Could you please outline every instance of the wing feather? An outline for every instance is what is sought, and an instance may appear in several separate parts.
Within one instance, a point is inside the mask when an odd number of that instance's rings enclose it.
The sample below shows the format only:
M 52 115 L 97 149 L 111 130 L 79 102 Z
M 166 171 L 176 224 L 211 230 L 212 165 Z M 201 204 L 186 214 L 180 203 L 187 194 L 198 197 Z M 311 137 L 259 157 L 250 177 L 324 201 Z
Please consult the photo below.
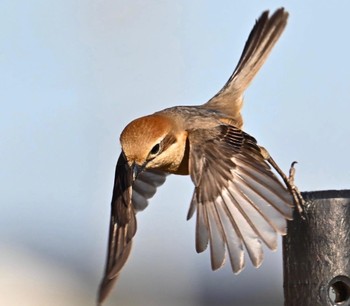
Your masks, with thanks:
M 132 202 L 134 207 L 136 211 L 141 211 L 145 209 L 148 205 L 148 199 L 153 197 L 157 190 L 157 188 L 165 182 L 167 174 L 161 171 L 157 170 L 145 170 L 139 174 L 137 178 L 133 183 L 132 198 Z
M 209 223 L 208 219 L 207 212 L 203 204 L 198 204 L 196 198 L 192 201 L 196 204 L 197 208 L 197 212 L 196 233 L 196 251 L 199 253 L 204 251 L 207 247 L 209 240 Z
M 189 168 L 191 177 L 195 185 L 195 189 L 188 214 L 188 219 L 197 210 L 196 241 L 196 250 L 200 252 L 204 251 L 210 241 L 211 264 L 213 270 L 220 268 L 223 264 L 225 259 L 225 250 L 227 249 L 233 271 L 237 273 L 241 271 L 245 265 L 243 248 L 245 248 L 254 266 L 259 267 L 263 260 L 263 243 L 274 251 L 277 247 L 277 234 L 286 234 L 286 221 L 292 218 L 293 208 L 293 201 L 292 196 L 275 175 L 265 160 L 255 139 L 232 125 L 220 125 L 215 128 L 194 130 L 189 133 L 190 155 Z
M 281 193 L 276 194 L 269 189 L 262 185 L 251 177 L 240 173 L 240 174 L 236 176 L 239 181 L 240 189 L 246 192 L 246 194 L 250 195 L 251 197 L 255 196 L 255 200 L 258 196 L 259 202 L 264 201 L 267 207 L 272 207 L 278 212 L 286 219 L 291 219 L 293 210 L 290 204 L 290 197 L 289 201 L 281 196 L 280 197 Z
M 273 228 L 273 230 L 282 235 L 286 234 L 286 220 L 284 216 L 270 204 L 268 198 L 263 197 L 244 182 L 240 181 L 237 182 L 238 188 L 234 185 L 231 192 L 239 192 L 235 196 L 240 198 L 240 199 L 245 201 L 258 213 L 268 222 L 269 226 Z M 271 247 L 269 248 L 273 249 L 276 247 Z
M 224 231 L 222 225 L 221 221 L 217 212 L 216 206 L 213 202 L 209 202 L 203 205 L 206 208 L 209 224 L 210 244 L 211 262 L 212 269 L 215 270 L 219 269 L 224 263 L 225 259 L 225 248 L 226 236 Z
M 263 259 L 262 245 L 260 241 L 264 238 L 260 236 L 259 237 L 259 233 L 254 222 L 242 207 L 243 206 L 247 207 L 250 203 L 249 202 L 249 198 L 238 189 L 236 185 L 230 184 L 230 189 L 234 189 L 237 191 L 233 194 L 229 191 L 229 195 L 233 204 L 234 205 L 229 206 L 232 215 L 237 219 L 238 227 L 242 236 L 242 239 L 249 256 L 254 266 L 259 267 Z M 241 201 L 239 201 L 239 196 L 242 196 Z
M 243 158 L 240 156 L 235 157 L 235 163 L 237 164 L 239 173 L 243 176 L 248 179 L 249 178 L 254 181 L 267 191 L 269 191 L 279 197 L 284 203 L 288 205 L 293 206 L 293 205 L 290 201 L 290 195 L 287 193 L 285 193 L 285 189 L 276 178 L 274 174 L 272 173 L 268 176 L 265 175 L 266 171 L 270 171 L 269 167 L 259 167 L 259 163 L 261 163 L 262 159 L 254 161 L 250 160 L 247 158 Z
M 226 188 L 221 196 L 217 200 L 217 205 L 218 213 L 222 222 L 226 238 L 226 243 L 232 269 L 234 273 L 238 273 L 245 267 L 244 254 L 243 241 L 241 233 L 239 229 L 236 221 L 232 215 L 227 204 L 225 200 L 226 195 L 224 194 L 228 192 Z M 231 201 L 228 202 L 231 203 Z
M 148 200 L 156 193 L 157 187 L 165 182 L 166 173 L 156 170 L 146 170 L 139 174 L 134 182 L 133 177 L 132 170 L 129 166 L 123 153 L 121 153 L 116 166 L 114 186 L 111 207 L 111 214 L 106 266 L 104 276 L 99 288 L 98 299 L 100 305 L 108 295 L 118 277 L 130 254 L 132 246 L 132 240 L 136 233 L 137 228 L 136 215 L 137 211 L 143 210 L 148 204 Z
M 230 194 L 237 208 L 242 216 L 246 219 L 249 226 L 261 239 L 270 249 L 275 249 L 277 246 L 277 238 L 276 231 L 271 221 L 257 209 L 255 204 L 249 195 L 239 184 L 234 184 L 230 182 L 229 187 Z M 265 206 L 270 205 L 264 201 L 261 205 Z

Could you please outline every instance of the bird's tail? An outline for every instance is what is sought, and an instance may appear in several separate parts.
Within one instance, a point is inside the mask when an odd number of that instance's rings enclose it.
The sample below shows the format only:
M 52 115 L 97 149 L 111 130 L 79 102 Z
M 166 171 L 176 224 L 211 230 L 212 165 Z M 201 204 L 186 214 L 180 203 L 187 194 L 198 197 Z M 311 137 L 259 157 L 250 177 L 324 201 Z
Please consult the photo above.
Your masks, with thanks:
M 255 76 L 266 60 L 273 47 L 282 33 L 286 25 L 288 17 L 288 13 L 282 8 L 280 8 L 270 16 L 268 11 L 265 11 L 256 22 L 249 36 L 239 61 L 233 73 L 225 85 L 216 95 L 203 105 L 205 108 L 218 110 L 228 115 L 234 120 L 235 126 L 241 128 L 243 121 L 240 111 L 243 103 L 243 94 Z

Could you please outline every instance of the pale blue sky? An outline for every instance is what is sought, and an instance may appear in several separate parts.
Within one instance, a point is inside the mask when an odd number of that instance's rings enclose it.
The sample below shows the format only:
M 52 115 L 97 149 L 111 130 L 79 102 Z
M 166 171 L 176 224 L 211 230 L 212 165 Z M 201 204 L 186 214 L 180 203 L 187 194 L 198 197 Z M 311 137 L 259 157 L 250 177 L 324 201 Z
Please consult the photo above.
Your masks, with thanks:
M 68 273 L 62 275 L 63 282 L 72 283 L 72 274 L 77 277 L 91 305 L 104 267 L 110 206 L 115 163 L 120 152 L 119 135 L 125 125 L 134 118 L 177 104 L 199 104 L 205 102 L 221 88 L 232 72 L 255 20 L 263 10 L 284 6 L 290 13 L 288 26 L 265 65 L 245 95 L 244 115 L 246 131 L 256 137 L 286 171 L 293 160 L 298 160 L 296 181 L 301 190 L 346 189 L 350 184 L 349 143 L 350 83 L 349 1 L 341 1 L 255 1 L 145 1 L 95 0 L 29 1 L 1 0 L 0 5 L 0 206 L 0 236 L 2 248 L 27 251 Z M 266 252 L 266 260 L 258 271 L 249 266 L 238 277 L 232 274 L 228 265 L 218 272 L 211 272 L 208 252 L 198 256 L 194 249 L 194 220 L 185 221 L 193 187 L 189 177 L 170 177 L 154 198 L 146 211 L 138 215 L 139 229 L 132 255 L 112 297 L 123 305 L 215 305 L 218 298 L 230 305 L 243 299 L 250 305 L 263 305 L 262 297 L 275 297 L 271 300 L 282 305 L 282 285 L 281 252 Z M 49 273 L 43 279 L 55 278 L 57 274 Z M 2 258 L 0 268 L 7 265 L 6 258 Z M 66 298 L 64 305 L 77 305 Z M 24 276 L 14 267 L 14 275 Z M 105 305 L 113 305 L 112 299 Z

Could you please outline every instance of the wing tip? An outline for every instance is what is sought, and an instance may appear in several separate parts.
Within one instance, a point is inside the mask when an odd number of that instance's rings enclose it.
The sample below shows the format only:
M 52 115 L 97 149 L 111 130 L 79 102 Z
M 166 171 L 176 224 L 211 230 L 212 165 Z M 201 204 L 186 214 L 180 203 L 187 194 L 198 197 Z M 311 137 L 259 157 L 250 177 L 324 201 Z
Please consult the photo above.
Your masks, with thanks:
M 264 260 L 264 253 L 261 249 L 257 255 L 259 256 L 255 256 L 251 254 L 250 253 L 249 251 L 248 253 L 250 257 L 250 259 L 254 267 L 258 269 L 262 264 Z
M 216 271 L 223 267 L 225 265 L 226 257 L 227 256 L 223 256 L 223 258 L 218 258 L 215 256 L 211 256 L 211 269 L 214 271 Z
M 117 276 L 113 278 L 109 278 L 105 276 L 102 281 L 99 287 L 96 304 L 98 306 L 102 306 L 103 303 L 111 292 L 112 289 L 117 279 Z
M 241 267 L 235 268 L 232 267 L 232 270 L 235 275 L 237 275 L 241 273 L 245 268 L 245 262 Z
M 203 241 L 198 238 L 197 240 L 196 238 L 196 242 L 195 247 L 197 253 L 199 254 L 203 252 L 207 249 L 208 245 L 208 239 L 207 241 Z

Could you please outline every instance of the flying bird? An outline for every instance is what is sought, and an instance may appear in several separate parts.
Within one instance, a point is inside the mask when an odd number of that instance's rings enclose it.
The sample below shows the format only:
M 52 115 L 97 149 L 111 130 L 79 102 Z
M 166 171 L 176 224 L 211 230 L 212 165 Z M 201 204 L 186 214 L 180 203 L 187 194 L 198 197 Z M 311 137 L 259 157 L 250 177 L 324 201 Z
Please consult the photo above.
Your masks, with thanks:
M 267 150 L 260 146 L 254 138 L 242 130 L 243 121 L 241 113 L 244 92 L 267 58 L 286 26 L 288 13 L 281 7 L 270 16 L 268 11 L 263 12 L 252 29 L 238 63 L 232 75 L 220 91 L 205 104 L 197 106 L 175 106 L 137 119 L 129 123 L 121 133 L 120 140 L 122 151 L 117 162 L 112 200 L 106 268 L 98 293 L 98 304 L 102 303 L 110 292 L 129 256 L 137 227 L 136 213 L 146 208 L 149 200 L 155 193 L 158 187 L 164 183 L 168 174 L 190 175 L 194 188 L 187 219 L 196 214 L 196 252 L 203 252 L 210 244 L 211 266 L 214 271 L 224 264 L 227 251 L 233 272 L 239 273 L 245 266 L 244 249 L 255 267 L 259 267 L 263 259 L 263 244 L 274 251 L 277 247 L 278 234 L 285 235 L 287 220 L 291 220 L 295 205 L 301 208 L 302 198 L 293 181 L 294 170 L 291 166 L 291 174 L 288 178 L 272 159 Z M 276 170 L 282 181 L 273 173 L 272 168 Z

